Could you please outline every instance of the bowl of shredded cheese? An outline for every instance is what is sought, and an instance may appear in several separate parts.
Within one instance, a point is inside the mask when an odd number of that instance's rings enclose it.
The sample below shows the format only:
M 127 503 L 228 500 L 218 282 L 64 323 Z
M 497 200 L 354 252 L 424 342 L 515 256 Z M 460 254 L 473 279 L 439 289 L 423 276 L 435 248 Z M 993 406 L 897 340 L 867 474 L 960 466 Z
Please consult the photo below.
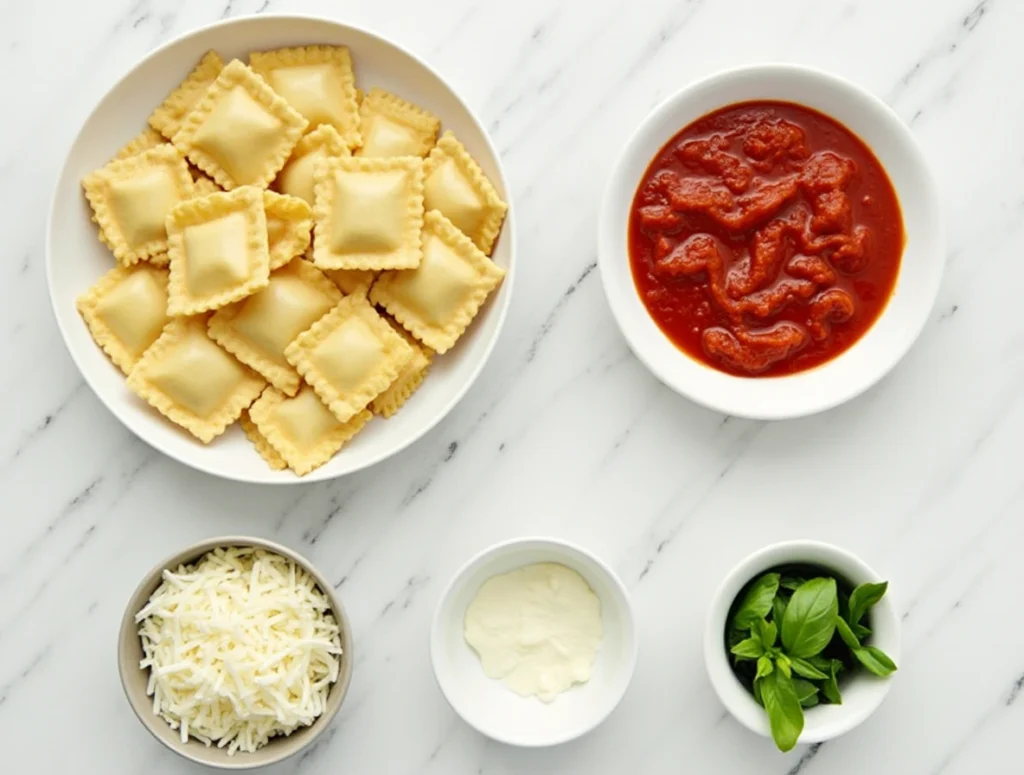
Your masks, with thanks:
M 352 636 L 347 617 L 331 586 L 303 557 L 273 542 L 247 537 L 223 537 L 196 543 L 157 565 L 138 586 L 122 619 L 118 651 L 120 677 L 129 703 L 144 726 L 167 747 L 190 760 L 220 769 L 248 769 L 278 762 L 312 745 L 340 708 L 350 682 L 352 669 Z

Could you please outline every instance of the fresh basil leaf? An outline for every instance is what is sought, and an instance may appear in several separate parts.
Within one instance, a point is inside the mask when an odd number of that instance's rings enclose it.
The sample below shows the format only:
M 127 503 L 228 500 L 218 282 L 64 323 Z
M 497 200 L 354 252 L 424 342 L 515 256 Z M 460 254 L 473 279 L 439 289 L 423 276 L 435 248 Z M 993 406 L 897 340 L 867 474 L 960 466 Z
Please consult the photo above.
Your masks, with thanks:
M 838 631 L 843 642 L 852 650 L 860 648 L 860 641 L 846 622 L 840 616 L 835 616 L 835 626 Z
M 760 679 L 762 700 L 768 716 L 773 738 L 780 751 L 787 752 L 795 746 L 804 726 L 803 711 L 792 680 L 786 676 L 779 670 L 775 670 L 771 674 Z
M 801 700 L 801 708 L 808 709 L 817 706 L 820 702 L 818 694 L 816 690 L 816 693 L 806 698 Z
M 760 656 L 757 661 L 757 671 L 755 677 L 755 681 L 771 673 L 774 668 L 773 663 L 770 657 L 766 655 Z
M 806 658 L 805 661 L 812 665 L 816 669 L 824 673 L 827 673 L 830 667 L 832 660 L 820 655 L 816 655 L 811 657 Z
M 756 702 L 763 707 L 764 703 L 762 695 L 761 687 L 763 680 L 763 676 L 762 678 L 756 679 L 753 684 L 753 695 Z
M 850 625 L 853 632 L 859 640 L 863 641 L 871 635 L 871 629 L 859 623 L 854 623 Z
M 781 625 L 787 605 L 787 599 L 778 594 L 772 601 L 772 620 L 777 626 L 781 626 Z
M 814 684 L 809 681 L 799 678 L 793 678 L 792 682 L 798 698 L 801 703 L 810 697 L 817 695 L 819 690 Z
M 784 654 L 779 654 L 776 660 L 776 664 L 779 670 L 781 670 L 788 678 L 792 678 L 791 665 L 791 660 Z
M 789 574 L 782 574 L 780 581 L 780 587 L 791 591 L 795 591 L 801 586 L 806 583 L 807 580 L 801 577 Z
M 837 680 L 837 674 L 842 668 L 842 662 L 838 660 L 831 660 L 828 679 L 821 685 L 821 693 L 830 703 L 840 705 L 842 702 Z
M 772 602 L 778 590 L 779 580 L 779 573 L 768 573 L 760 577 L 750 586 L 736 610 L 731 623 L 733 627 L 743 630 L 751 628 L 757 620 L 764 619 L 772 608 Z
M 848 621 L 851 626 L 858 623 L 869 609 L 882 599 L 887 590 L 887 582 L 861 584 L 854 589 L 850 596 Z
M 757 638 L 751 637 L 742 641 L 731 648 L 729 651 L 739 659 L 756 659 L 764 654 L 764 648 L 761 641 Z
M 791 657 L 792 671 L 806 679 L 821 680 L 827 679 L 828 675 L 823 671 L 818 669 L 807 660 L 797 657 Z
M 756 625 L 761 642 L 766 649 L 774 646 L 777 638 L 777 627 L 774 623 L 770 623 L 763 619 L 757 620 Z
M 748 637 L 749 637 L 749 632 L 730 627 L 727 636 L 728 647 L 731 648 Z
M 897 670 L 897 666 L 882 650 L 872 646 L 868 646 L 852 649 L 854 655 L 868 671 L 880 677 L 885 677 L 890 675 Z
M 838 607 L 836 583 L 834 579 L 818 578 L 805 583 L 794 592 L 787 606 L 782 623 L 781 632 L 783 644 L 789 656 L 807 657 L 819 654 L 830 642 L 835 632 Z

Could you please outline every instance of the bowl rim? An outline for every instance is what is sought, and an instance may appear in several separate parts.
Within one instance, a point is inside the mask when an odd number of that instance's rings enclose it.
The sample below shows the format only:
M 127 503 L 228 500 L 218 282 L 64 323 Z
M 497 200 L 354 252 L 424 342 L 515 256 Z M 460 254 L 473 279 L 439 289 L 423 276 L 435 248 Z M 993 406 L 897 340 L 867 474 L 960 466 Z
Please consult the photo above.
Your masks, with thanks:
M 603 723 L 621 703 L 631 684 L 638 660 L 639 640 L 632 599 L 626 586 L 610 566 L 592 552 L 573 542 L 564 539 L 539 535 L 529 535 L 504 540 L 481 549 L 459 567 L 447 583 L 438 599 L 431 621 L 430 638 L 431 667 L 436 682 L 449 707 L 468 725 L 481 734 L 506 745 L 524 748 L 537 749 L 558 746 L 588 734 Z M 585 558 L 594 564 L 621 599 L 622 633 L 629 650 L 622 664 L 625 677 L 620 690 L 612 696 L 606 708 L 591 720 L 562 735 L 544 740 L 520 738 L 478 725 L 474 719 L 466 715 L 452 697 L 438 669 L 444 629 L 442 618 L 453 593 L 464 585 L 472 573 L 504 555 L 531 546 L 553 550 L 570 559 L 575 555 Z
M 742 588 L 759 574 L 781 564 L 799 562 L 820 565 L 834 571 L 834 564 L 841 563 L 856 571 L 856 577 L 846 579 L 854 584 L 870 581 L 877 582 L 886 580 L 857 555 L 834 544 L 813 540 L 799 539 L 773 543 L 746 556 L 730 569 L 711 597 L 705 619 L 703 641 L 705 669 L 716 695 L 729 713 L 745 727 L 765 737 L 771 737 L 770 727 L 763 710 L 733 673 L 724 644 L 724 636 L 729 610 Z M 831 719 L 814 725 L 814 709 L 805 710 L 805 726 L 797 744 L 824 742 L 850 731 L 862 723 L 876 711 L 890 690 L 898 672 L 884 679 L 876 679 L 860 672 L 854 680 L 868 686 L 869 698 L 856 708 L 846 705 L 829 706 Z M 890 589 L 871 612 L 886 619 L 887 637 L 876 631 L 871 644 L 881 647 L 898 664 L 901 657 L 902 621 Z
M 354 665 L 354 649 L 351 623 L 340 598 L 331 584 L 306 557 L 280 543 L 255 536 L 228 535 L 204 539 L 190 544 L 164 558 L 145 574 L 130 596 L 121 619 L 117 642 L 118 673 L 124 695 L 135 716 L 146 730 L 165 747 L 190 761 L 217 769 L 232 770 L 256 769 L 283 761 L 309 748 L 330 725 L 342 706 L 350 688 Z M 225 755 L 223 763 L 215 763 L 195 757 L 188 748 L 198 746 L 207 751 L 203 744 L 190 738 L 186 744 L 173 744 L 158 733 L 159 725 L 167 726 L 167 721 L 151 713 L 152 703 L 147 694 L 140 697 L 129 688 L 128 672 L 142 671 L 125 651 L 139 639 L 134 616 L 159 584 L 164 570 L 193 561 L 217 548 L 249 546 L 262 549 L 289 558 L 310 574 L 327 598 L 341 631 L 343 647 L 339 676 L 330 689 L 326 710 L 306 730 L 303 742 L 275 755 L 265 753 L 276 745 L 286 743 L 291 737 L 275 738 L 255 754 L 236 754 L 233 758 Z M 262 761 L 248 762 L 247 757 L 260 756 Z
M 936 179 L 924 153 L 914 134 L 894 110 L 873 92 L 835 73 L 803 64 L 772 62 L 761 62 L 742 65 L 717 71 L 687 84 L 658 103 L 633 130 L 621 149 L 606 183 L 599 210 L 598 233 L 598 260 L 605 296 L 617 325 L 635 356 L 661 382 L 694 403 L 724 414 L 758 420 L 782 420 L 808 416 L 830 410 L 855 398 L 879 383 L 903 359 L 920 336 L 936 304 L 945 269 L 945 232 Z M 624 167 L 653 126 L 666 114 L 698 92 L 716 88 L 742 77 L 789 77 L 814 79 L 830 90 L 854 95 L 885 121 L 889 132 L 898 137 L 908 152 L 908 160 L 924 185 L 927 208 L 936 216 L 928 225 L 935 245 L 935 266 L 926 295 L 908 326 L 905 341 L 863 378 L 845 386 L 840 384 L 823 395 L 790 407 L 765 407 L 758 399 L 723 400 L 712 390 L 694 391 L 687 380 L 679 379 L 640 345 L 646 336 L 631 324 L 623 296 L 636 294 L 631 272 L 629 290 L 614 288 L 612 267 L 629 254 L 617 242 L 613 223 L 625 197 L 632 201 L 638 181 L 623 185 Z M 673 344 L 680 357 L 724 377 L 754 385 L 767 380 L 778 383 L 795 380 L 827 368 L 848 353 L 891 312 L 895 292 L 872 326 L 849 348 L 839 355 L 813 368 L 787 375 L 763 378 L 738 377 L 712 368 L 692 358 Z M 787 99 L 828 115 L 827 111 L 806 102 Z M 723 106 L 747 100 L 723 102 Z M 773 99 L 770 94 L 759 99 Z M 656 148 L 646 158 L 653 158 Z M 846 128 L 860 138 L 851 127 Z
M 415 53 L 404 46 L 363 26 L 313 14 L 291 13 L 271 13 L 228 18 L 187 30 L 157 47 L 130 65 L 99 97 L 89 111 L 66 149 L 51 192 L 47 214 L 44 250 L 47 290 L 51 310 L 65 348 L 80 375 L 93 393 L 113 416 L 135 436 L 160 453 L 192 469 L 230 481 L 274 486 L 311 484 L 320 481 L 330 481 L 364 470 L 398 454 L 422 438 L 447 417 L 475 383 L 491 357 L 506 323 L 514 289 L 517 249 L 513 195 L 501 156 L 485 126 L 475 111 L 447 79 Z M 315 22 L 358 33 L 399 51 L 425 70 L 451 91 L 478 129 L 495 163 L 497 174 L 508 206 L 500 238 L 509 242 L 508 263 L 501 286 L 503 294 L 494 331 L 482 352 L 477 365 L 443 408 L 416 433 L 412 434 L 397 445 L 347 470 L 329 474 L 322 467 L 306 475 L 268 481 L 251 475 L 210 470 L 194 460 L 171 451 L 157 440 L 146 438 L 135 430 L 112 401 L 108 401 L 82 366 L 71 344 L 58 310 L 55 293 L 51 238 L 58 204 L 59 183 L 64 179 L 72 151 L 76 146 L 86 125 L 90 123 L 111 92 L 148 61 L 195 35 L 239 24 L 284 22 L 290 21 Z

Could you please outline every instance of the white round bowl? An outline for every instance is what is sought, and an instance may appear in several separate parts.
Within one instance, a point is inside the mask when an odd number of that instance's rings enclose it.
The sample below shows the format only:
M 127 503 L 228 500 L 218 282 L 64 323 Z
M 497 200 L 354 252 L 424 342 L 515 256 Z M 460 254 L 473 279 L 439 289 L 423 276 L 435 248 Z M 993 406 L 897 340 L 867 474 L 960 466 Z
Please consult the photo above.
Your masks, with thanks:
M 909 129 L 883 101 L 841 78 L 806 67 L 773 64 L 745 67 L 720 73 L 686 87 L 657 107 L 634 132 L 616 165 L 604 195 L 598 237 L 599 263 L 604 289 L 617 322 L 636 356 L 665 384 L 696 402 L 729 415 L 770 420 L 808 415 L 834 407 L 862 393 L 889 372 L 913 344 L 927 320 L 936 299 L 944 267 L 944 240 L 937 190 L 923 155 Z M 906 243 L 894 292 L 881 316 L 859 341 L 836 358 L 816 368 L 788 376 L 749 378 L 733 376 L 700 363 L 679 350 L 652 321 L 635 288 L 628 255 L 628 223 L 632 202 L 639 183 L 653 157 L 676 133 L 703 115 L 727 105 L 752 100 L 775 100 L 803 104 L 838 120 L 865 142 L 884 166 L 895 189 L 902 211 Z
M 498 544 L 479 553 L 458 572 L 443 593 L 432 623 L 431 655 L 434 672 L 442 692 L 455 712 L 481 733 L 506 744 L 525 747 L 539 747 L 557 745 L 579 737 L 596 727 L 613 711 L 623 697 L 634 672 L 637 656 L 637 639 L 630 601 L 625 587 L 610 568 L 588 552 L 572 544 L 548 538 L 525 538 Z M 466 642 L 463 634 L 466 609 L 483 583 L 491 577 L 536 562 L 558 562 L 581 574 L 600 600 L 604 635 L 590 681 L 573 687 L 550 703 L 513 693 L 502 682 L 485 676 L 478 656 Z
M 477 118 L 439 74 L 409 52 L 365 30 L 328 20 L 301 16 L 266 15 L 229 20 L 193 31 L 159 48 L 133 67 L 102 99 L 86 121 L 68 153 L 52 201 L 47 230 L 46 260 L 49 289 L 54 312 L 69 352 L 90 387 L 115 416 L 144 441 L 177 460 L 202 471 L 239 481 L 286 484 L 329 479 L 365 468 L 402 450 L 437 424 L 466 393 L 490 355 L 505 318 L 513 287 L 515 257 L 513 212 L 511 207 L 491 258 L 507 272 L 505 278 L 454 350 L 437 358 L 425 383 L 394 418 L 374 421 L 326 465 L 299 479 L 289 471 L 271 471 L 236 425 L 207 447 L 168 421 L 126 387 L 124 376 L 95 344 L 75 308 L 75 300 L 115 264 L 109 250 L 99 243 L 80 184 L 83 176 L 106 163 L 119 148 L 145 126 L 147 116 L 186 75 L 205 51 L 215 48 L 226 60 L 233 57 L 245 59 L 250 51 L 303 44 L 344 44 L 350 48 L 359 87 L 381 86 L 439 115 L 443 129 L 451 129 L 480 164 L 506 202 L 511 197 L 498 154 Z
M 833 545 L 811 541 L 790 541 L 771 545 L 749 556 L 732 569 L 714 595 L 706 619 L 704 635 L 704 653 L 706 668 L 713 687 L 728 711 L 747 728 L 766 737 L 772 736 L 765 711 L 733 673 L 725 643 L 728 614 L 737 596 L 747 583 L 772 568 L 790 564 L 811 564 L 833 571 L 854 586 L 867 582 L 879 582 L 885 580 L 856 556 Z M 842 705 L 823 704 L 804 710 L 805 724 L 798 743 L 817 743 L 842 735 L 862 723 L 878 708 L 889 690 L 894 676 L 880 678 L 860 669 L 841 685 Z M 883 650 L 900 667 L 901 620 L 890 590 L 870 611 L 872 635 L 867 642 Z

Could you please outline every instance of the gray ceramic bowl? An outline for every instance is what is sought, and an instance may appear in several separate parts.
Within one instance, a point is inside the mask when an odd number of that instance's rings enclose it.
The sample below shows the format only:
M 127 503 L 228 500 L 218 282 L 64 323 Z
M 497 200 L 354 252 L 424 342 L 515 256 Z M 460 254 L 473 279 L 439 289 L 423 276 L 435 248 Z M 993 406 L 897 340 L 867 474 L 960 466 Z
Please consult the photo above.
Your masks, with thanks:
M 153 736 L 171 750 L 192 761 L 223 770 L 243 770 L 277 763 L 311 746 L 330 723 L 340 708 L 351 681 L 353 658 L 352 634 L 348 618 L 331 584 L 302 556 L 279 544 L 258 538 L 242 536 L 228 536 L 206 540 L 187 547 L 164 560 L 150 571 L 135 590 L 122 617 L 118 646 L 119 673 L 126 696 L 137 717 Z M 139 667 L 143 652 L 134 617 L 161 583 L 163 571 L 193 562 L 211 550 L 221 547 L 251 547 L 264 549 L 291 559 L 310 574 L 327 597 L 341 630 L 342 653 L 339 677 L 330 691 L 325 712 L 310 726 L 299 730 L 286 737 L 275 738 L 264 747 L 253 753 L 238 753 L 229 757 L 225 750 L 191 739 L 182 745 L 178 732 L 152 710 L 152 700 L 146 693 L 149 672 Z

